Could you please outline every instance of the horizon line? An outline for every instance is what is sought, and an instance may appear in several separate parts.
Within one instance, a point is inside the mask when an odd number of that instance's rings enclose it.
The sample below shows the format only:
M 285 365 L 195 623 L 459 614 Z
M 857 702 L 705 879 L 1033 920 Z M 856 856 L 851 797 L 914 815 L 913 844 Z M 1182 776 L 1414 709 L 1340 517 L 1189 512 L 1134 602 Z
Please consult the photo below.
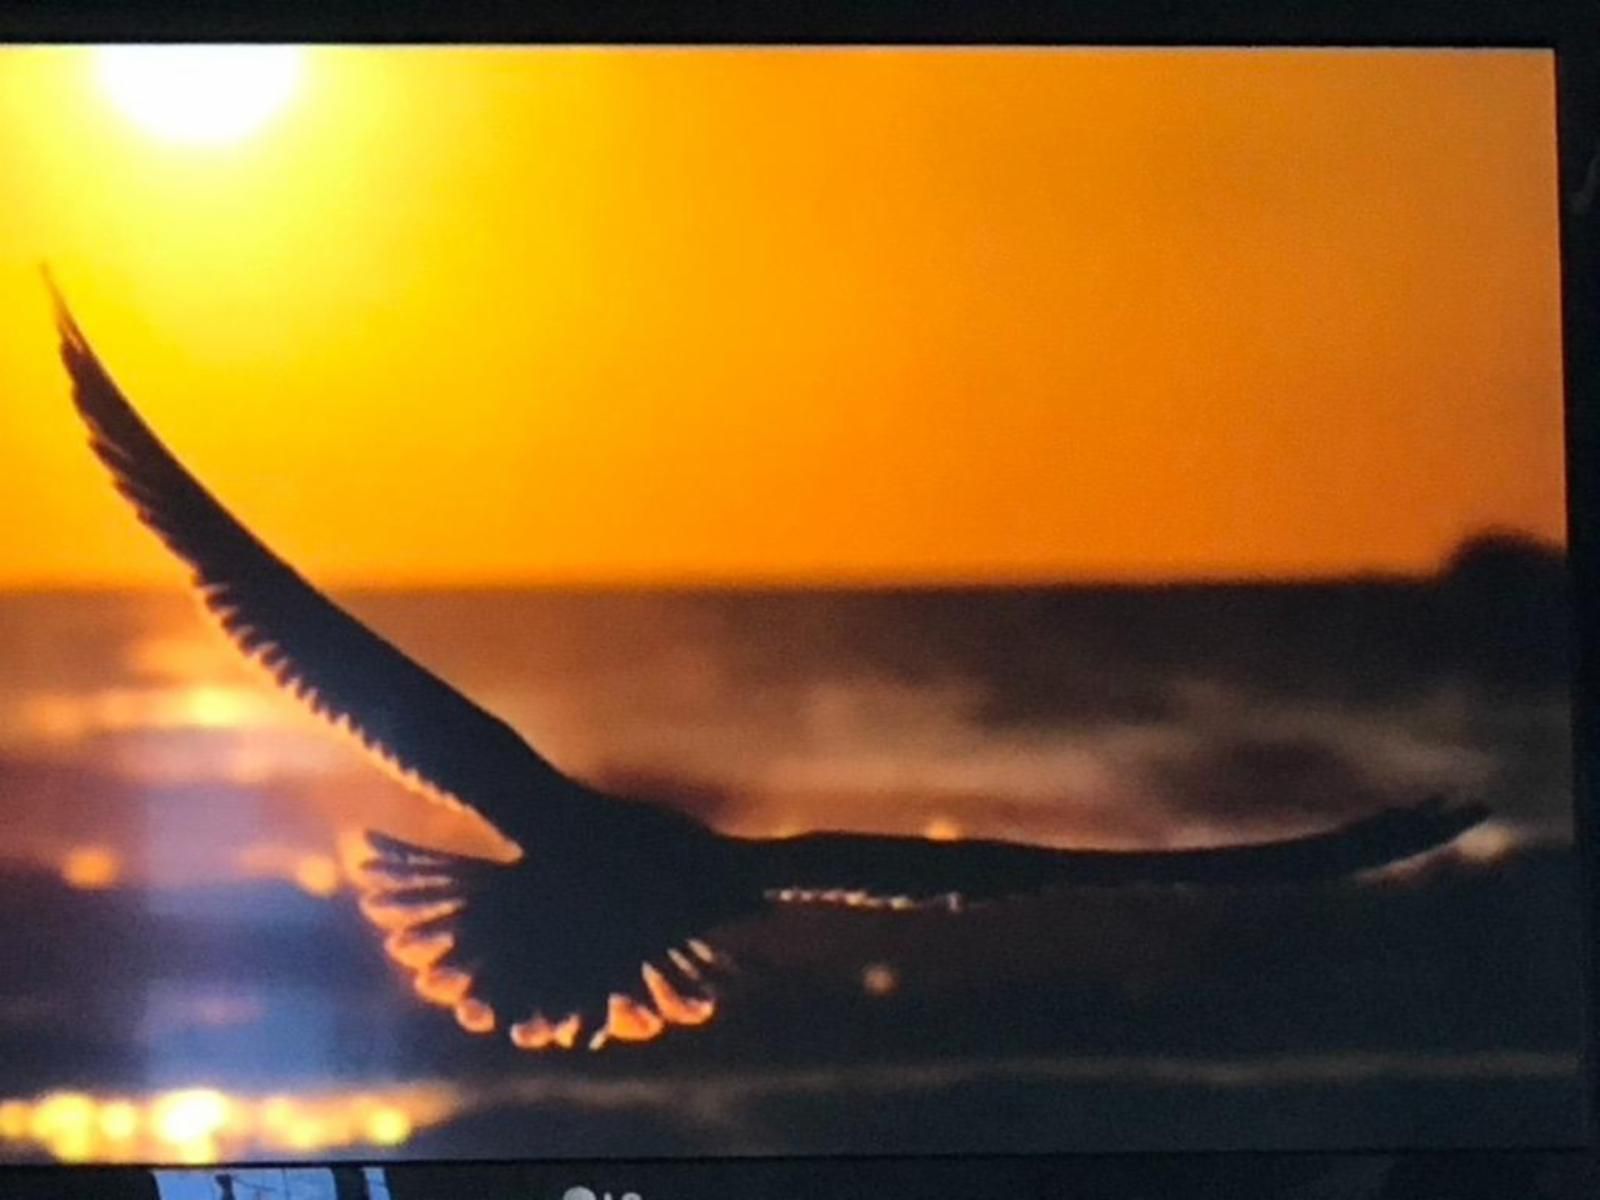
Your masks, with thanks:
M 487 579 L 312 580 L 313 587 L 328 594 L 511 593 L 724 593 L 832 593 L 1192 590 L 1210 588 L 1380 586 L 1429 586 L 1451 577 L 1451 565 L 1447 563 L 1429 571 L 1371 568 L 1312 574 L 1232 573 L 1155 576 L 1011 576 L 983 578 L 949 575 L 887 577 L 871 574 L 809 578 L 795 576 L 547 577 Z M 148 580 L 67 580 L 28 580 L 0 586 L 0 597 L 67 595 L 195 594 L 192 585 Z M 1568 557 L 1564 550 L 1551 556 L 1566 564 Z

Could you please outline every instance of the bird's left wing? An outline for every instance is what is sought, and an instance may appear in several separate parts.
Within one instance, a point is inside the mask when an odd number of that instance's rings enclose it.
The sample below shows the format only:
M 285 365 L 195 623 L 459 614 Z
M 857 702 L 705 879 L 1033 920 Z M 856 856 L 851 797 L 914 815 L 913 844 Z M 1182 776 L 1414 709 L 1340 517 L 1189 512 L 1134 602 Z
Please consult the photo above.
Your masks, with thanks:
M 90 430 L 90 444 L 140 518 L 190 568 L 202 601 L 241 651 L 267 667 L 278 681 L 322 716 L 353 733 L 370 752 L 409 783 L 437 799 L 476 810 L 512 839 L 520 839 L 536 818 L 550 820 L 565 806 L 600 800 L 541 758 L 513 729 L 439 679 L 324 596 L 254 536 L 192 476 L 140 417 L 105 369 L 47 275 L 55 307 L 61 357 L 71 377 L 75 407 Z

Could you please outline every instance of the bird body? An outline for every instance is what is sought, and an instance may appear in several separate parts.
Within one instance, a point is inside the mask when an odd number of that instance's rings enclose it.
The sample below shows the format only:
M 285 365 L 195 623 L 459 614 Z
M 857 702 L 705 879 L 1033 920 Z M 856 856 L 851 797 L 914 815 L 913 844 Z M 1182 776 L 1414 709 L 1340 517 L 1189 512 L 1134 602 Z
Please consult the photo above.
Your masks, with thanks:
M 513 729 L 444 682 L 322 594 L 250 533 L 175 458 L 120 392 L 51 283 L 62 357 L 92 447 L 142 521 L 187 565 L 201 600 L 241 652 L 266 668 L 278 684 L 355 738 L 378 762 L 434 801 L 480 814 L 517 848 L 509 862 L 452 854 L 368 831 L 350 847 L 345 859 L 365 916 L 385 934 L 384 945 L 424 1000 L 450 1008 L 468 1033 L 501 1033 L 520 1049 L 566 1048 L 651 1039 L 670 1026 L 695 1026 L 711 1019 L 728 959 L 705 940 L 715 928 L 774 904 L 817 903 L 900 909 L 959 898 L 973 903 L 1063 885 L 1113 886 L 1137 882 L 1242 885 L 1337 877 L 1412 856 L 1447 842 L 1486 816 L 1481 806 L 1450 808 L 1437 801 L 1388 810 L 1331 831 L 1269 843 L 1173 851 L 1068 850 L 995 841 L 952 841 L 825 831 L 774 839 L 728 837 L 673 809 L 598 791 L 556 769 Z

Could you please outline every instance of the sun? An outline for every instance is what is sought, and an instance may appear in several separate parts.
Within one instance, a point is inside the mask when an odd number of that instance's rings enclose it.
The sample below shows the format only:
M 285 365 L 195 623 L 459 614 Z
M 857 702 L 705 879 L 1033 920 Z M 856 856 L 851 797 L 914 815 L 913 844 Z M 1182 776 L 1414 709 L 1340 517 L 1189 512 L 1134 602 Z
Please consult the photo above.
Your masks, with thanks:
M 216 45 L 104 46 L 95 53 L 95 66 L 99 82 L 118 110 L 150 134 L 167 141 L 193 146 L 217 146 L 235 142 L 256 131 L 287 105 L 299 85 L 304 52 L 292 46 Z

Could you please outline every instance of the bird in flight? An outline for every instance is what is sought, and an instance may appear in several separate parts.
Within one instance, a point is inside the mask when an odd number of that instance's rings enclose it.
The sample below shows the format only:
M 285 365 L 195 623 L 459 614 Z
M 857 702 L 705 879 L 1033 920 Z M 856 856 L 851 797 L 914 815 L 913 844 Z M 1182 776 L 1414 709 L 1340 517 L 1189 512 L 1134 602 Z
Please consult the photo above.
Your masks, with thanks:
M 991 900 L 1062 886 L 1174 883 L 1240 885 L 1336 878 L 1395 862 L 1443 845 L 1488 816 L 1480 805 L 1447 806 L 1438 800 L 1389 809 L 1331 830 L 1279 841 L 1171 851 L 1069 850 L 989 840 L 949 841 L 837 831 L 762 839 L 724 835 L 680 812 L 592 788 L 558 770 L 511 728 L 342 609 L 257 539 L 176 458 L 137 413 L 96 355 L 47 273 L 64 366 L 93 450 L 139 517 L 188 568 L 202 603 L 240 651 L 329 723 L 353 735 L 376 761 L 436 802 L 476 812 L 518 848 L 510 862 L 456 855 L 366 831 L 350 866 L 364 916 L 383 932 L 387 954 L 407 970 L 420 997 L 449 1009 L 468 1033 L 502 1034 L 521 1049 L 572 1048 L 651 1039 L 671 1026 L 696 1026 L 711 1020 L 730 962 L 708 939 L 716 928 L 774 905 L 825 904 L 892 909 Z

